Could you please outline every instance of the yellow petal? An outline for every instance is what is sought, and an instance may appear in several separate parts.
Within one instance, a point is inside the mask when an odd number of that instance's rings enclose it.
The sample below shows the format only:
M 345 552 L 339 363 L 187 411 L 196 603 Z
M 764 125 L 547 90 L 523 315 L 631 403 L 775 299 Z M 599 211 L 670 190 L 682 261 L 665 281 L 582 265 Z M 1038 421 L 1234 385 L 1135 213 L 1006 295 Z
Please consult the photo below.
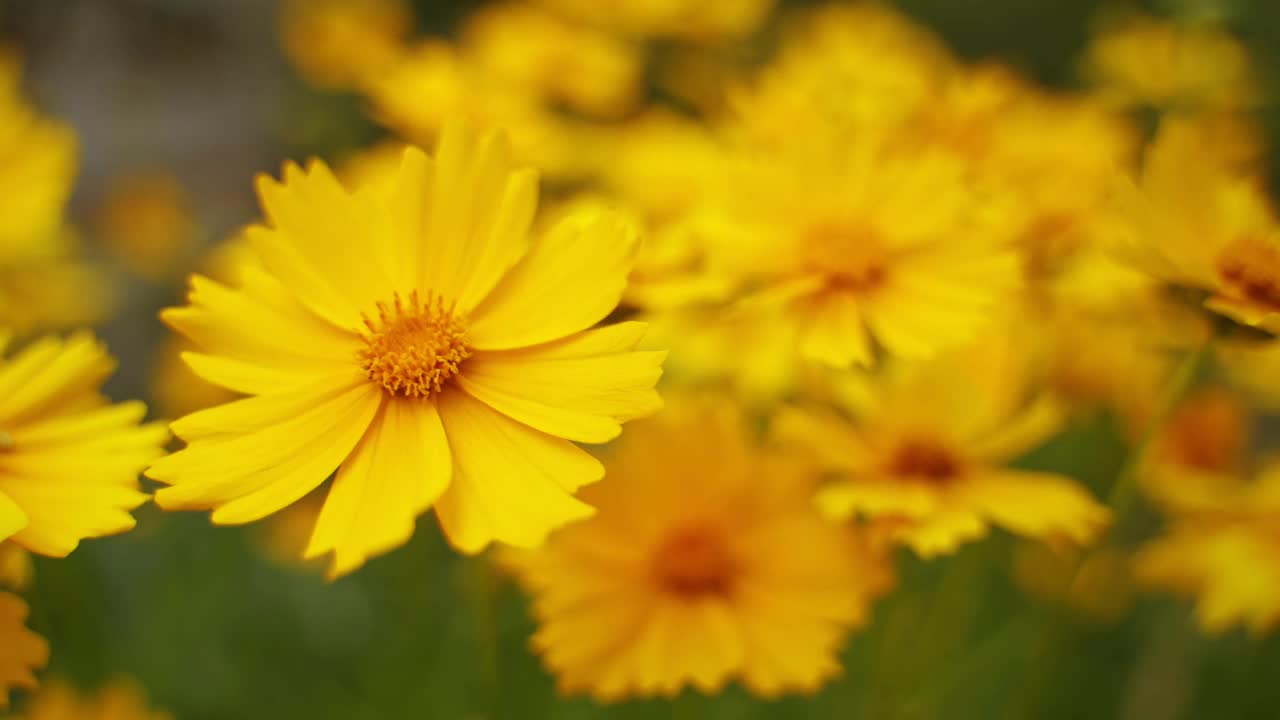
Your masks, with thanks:
M 0 542 L 6 540 L 27 525 L 28 520 L 26 515 L 18 505 L 10 498 L 0 491 Z
M 547 435 L 503 416 L 463 392 L 446 390 L 440 397 L 438 406 L 455 462 L 452 484 L 436 505 L 438 518 L 449 540 L 463 552 L 477 553 L 494 540 L 524 548 L 540 545 L 549 532 L 572 521 L 590 516 L 594 510 L 569 494 L 575 488 L 603 477 L 603 468 L 597 460 L 568 441 Z
M 530 170 L 513 170 L 505 137 L 500 133 L 489 133 L 479 136 L 459 123 L 449 123 L 442 131 L 433 167 L 435 174 L 426 190 L 429 194 L 429 211 L 425 219 L 425 234 L 419 238 L 422 254 L 422 286 L 455 303 L 459 314 L 466 314 L 479 304 L 528 249 L 528 231 L 537 203 L 537 176 Z
M 857 298 L 852 293 L 842 292 L 820 293 L 812 299 L 799 301 L 799 305 L 794 311 L 800 314 L 802 325 L 800 351 L 804 357 L 835 368 L 847 369 L 855 364 L 868 365 L 872 362 L 871 349 L 861 315 Z
M 639 246 L 636 230 L 620 215 L 597 210 L 584 211 L 565 218 L 534 243 L 530 250 L 474 312 L 469 324 L 468 340 L 473 347 L 483 350 L 499 350 L 529 346 L 559 339 L 588 328 L 606 317 L 618 305 Z
M 438 412 L 433 402 L 392 398 L 387 401 L 352 455 L 343 464 L 327 497 L 305 554 L 308 558 L 334 551 L 330 579 L 358 569 L 368 558 L 404 544 L 413 534 L 417 517 L 431 506 L 449 485 L 452 469 L 450 450 Z
M 621 433 L 621 422 L 653 413 L 661 407 L 661 400 L 653 388 L 660 376 L 666 352 L 630 352 L 645 331 L 643 323 L 626 323 L 584 332 L 554 343 L 508 351 L 480 352 L 467 360 L 464 372 L 455 381 L 472 396 L 508 416 L 543 432 L 581 442 L 604 443 Z
M 167 509 L 189 509 L 224 508 L 214 521 L 227 522 L 245 521 L 275 503 L 281 508 L 320 484 L 346 457 L 367 428 L 383 399 L 382 390 L 364 381 L 335 388 L 251 398 L 193 414 L 178 423 L 201 424 L 200 431 L 188 447 L 153 463 L 147 470 L 148 476 L 171 485 L 156 492 L 156 503 Z M 243 425 L 236 426 L 236 418 L 243 418 Z M 236 503 L 245 498 L 254 498 L 247 503 Z
M 114 368 L 115 363 L 102 346 L 88 333 L 76 333 L 64 342 L 55 341 L 50 345 L 39 342 L 15 358 L 0 375 L 0 424 L 11 427 L 40 410 L 49 410 L 68 400 L 77 400 L 89 393 L 96 394 L 97 388 Z M 38 363 L 37 367 L 29 367 L 33 362 Z M 44 348 L 55 348 L 51 353 Z
M 967 505 L 1013 533 L 1043 539 L 1068 538 L 1079 544 L 1090 542 L 1109 521 L 1109 511 L 1090 496 L 1084 488 L 1068 478 L 1052 474 L 1002 470 L 982 475 L 969 481 L 958 491 Z
M 345 329 L 358 329 L 361 315 L 383 297 L 390 280 L 382 264 L 384 254 L 379 248 L 390 243 L 390 220 L 382 206 L 369 195 L 348 193 L 321 161 L 313 160 L 304 171 L 292 163 L 286 163 L 283 184 L 261 174 L 256 183 L 265 215 L 271 223 L 271 228 L 254 227 L 247 233 L 259 258 L 298 298 L 320 316 Z

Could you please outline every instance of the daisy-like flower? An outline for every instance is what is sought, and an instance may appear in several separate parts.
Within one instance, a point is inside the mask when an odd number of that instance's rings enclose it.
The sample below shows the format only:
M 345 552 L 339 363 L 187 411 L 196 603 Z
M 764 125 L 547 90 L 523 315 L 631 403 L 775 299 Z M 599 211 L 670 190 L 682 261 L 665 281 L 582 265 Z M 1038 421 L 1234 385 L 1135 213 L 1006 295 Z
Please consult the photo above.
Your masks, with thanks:
M 887 367 L 882 375 L 831 393 L 839 409 L 791 408 L 778 415 L 774 430 L 780 442 L 814 457 L 836 478 L 818 491 L 818 505 L 833 518 L 867 517 L 893 541 L 906 545 L 925 558 L 953 552 L 964 542 L 982 538 L 993 524 L 1019 535 L 1054 541 L 1090 542 L 1107 521 L 1108 511 L 1070 478 L 1049 473 L 1011 469 L 1006 464 L 1040 443 L 1058 427 L 1062 414 L 1050 400 L 1027 397 L 1020 354 L 994 351 L 983 350 L 940 357 L 923 364 Z
M 1233 159 L 1202 151 L 1203 135 L 1192 125 L 1176 121 L 1163 123 L 1137 184 L 1122 178 L 1119 184 L 1114 218 L 1106 219 L 1120 254 L 1162 281 L 1206 293 L 1205 307 L 1237 322 L 1272 332 L 1280 332 L 1280 221 L 1260 179 L 1235 167 Z
M 170 713 L 150 709 L 144 693 L 135 681 L 128 679 L 116 679 L 93 693 L 82 693 L 64 682 L 55 680 L 44 684 L 38 693 L 33 696 L 15 720 L 172 720 Z
M 171 426 L 188 447 L 153 464 L 146 474 L 171 486 L 157 491 L 156 502 L 167 509 L 212 509 L 217 524 L 239 524 L 261 519 L 297 501 L 337 471 L 305 554 L 311 558 L 333 552 L 332 575 L 342 574 L 407 541 L 420 514 L 433 507 L 448 538 L 463 552 L 477 552 L 494 540 L 522 546 L 538 545 L 548 531 L 593 512 L 572 493 L 603 475 L 601 464 L 571 441 L 603 443 L 619 435 L 623 421 L 652 412 L 662 404 L 654 390 L 665 352 L 634 352 L 645 326 L 633 322 L 592 329 L 617 305 L 636 252 L 637 236 L 618 216 L 601 212 L 575 214 L 530 241 L 527 232 L 537 204 L 535 173 L 512 168 L 501 134 L 479 136 L 453 124 L 445 131 L 435 158 L 409 148 L 396 179 L 348 193 L 320 161 L 305 169 L 287 164 L 283 183 L 261 177 L 258 187 L 268 224 L 247 230 L 261 266 L 248 265 L 237 289 L 194 276 L 188 306 L 164 311 L 164 320 L 205 350 L 184 356 L 198 375 L 251 397 L 185 416 Z
M 29 610 L 22 600 L 11 594 L 0 592 L 0 710 L 7 709 L 9 702 L 9 690 L 16 688 L 32 688 L 37 686 L 33 671 L 44 666 L 48 659 L 49 649 L 46 641 L 26 628 L 25 623 Z
M 583 495 L 600 509 L 595 517 L 557 531 L 539 550 L 510 552 L 506 558 L 532 593 L 540 627 L 532 641 L 566 693 L 589 693 L 602 701 L 649 695 L 674 695 L 688 684 L 711 694 L 733 679 L 741 680 L 752 692 L 771 697 L 788 691 L 813 691 L 840 669 L 836 657 L 848 629 L 865 621 L 870 601 L 889 587 L 890 577 L 883 556 L 868 548 L 853 529 L 826 521 L 812 508 L 810 472 L 806 464 L 767 453 L 750 441 L 742 418 L 727 405 L 701 402 L 675 405 L 657 417 L 632 427 L 609 461 L 610 481 L 587 489 Z
M 34 553 L 63 558 L 83 539 L 123 532 L 135 526 L 130 511 L 148 499 L 138 486 L 139 471 L 160 454 L 169 434 L 160 423 L 138 425 L 147 410 L 140 401 L 110 404 L 98 393 L 101 384 L 114 368 L 114 361 L 89 333 L 80 333 L 63 340 L 49 336 L 29 344 L 0 366 L 0 541 L 7 540 Z
M 1191 397 L 1176 412 L 1146 458 L 1142 474 L 1144 489 L 1170 520 L 1164 533 L 1143 547 L 1134 558 L 1136 575 L 1145 585 L 1195 597 L 1197 618 L 1206 632 L 1219 633 L 1241 624 L 1258 634 L 1273 630 L 1280 622 L 1280 539 L 1275 530 L 1280 519 L 1280 465 L 1273 457 L 1254 469 L 1247 466 L 1250 416 L 1238 397 L 1220 390 L 1208 390 Z
M 838 162 L 792 157 L 747 163 L 714 225 L 723 238 L 722 255 L 735 257 L 746 288 L 746 306 L 780 311 L 799 334 L 799 352 L 807 359 L 838 368 L 873 364 L 878 347 L 893 356 L 926 357 L 941 349 L 970 341 L 994 317 L 997 307 L 1013 298 L 1020 281 L 1020 259 L 996 213 L 986 213 L 983 199 L 970 188 L 961 162 L 941 154 L 898 151 L 871 139 L 841 155 Z

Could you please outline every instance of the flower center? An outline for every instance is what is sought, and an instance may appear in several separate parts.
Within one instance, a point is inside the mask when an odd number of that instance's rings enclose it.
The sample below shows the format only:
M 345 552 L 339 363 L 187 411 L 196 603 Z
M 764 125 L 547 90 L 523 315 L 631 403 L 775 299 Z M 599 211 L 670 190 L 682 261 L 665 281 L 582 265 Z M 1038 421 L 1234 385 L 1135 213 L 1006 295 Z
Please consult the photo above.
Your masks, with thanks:
M 1240 401 L 1225 391 L 1208 390 L 1189 399 L 1172 415 L 1164 432 L 1163 445 L 1168 457 L 1181 466 L 1209 472 L 1229 473 L 1238 469 L 1245 455 L 1249 440 L 1248 418 Z
M 932 442 L 914 440 L 903 443 L 894 453 L 889 464 L 889 472 L 896 477 L 922 479 L 930 483 L 939 484 L 955 478 L 961 473 L 961 464 L 954 454 L 944 447 Z
M 880 242 L 872 231 L 835 224 L 818 226 L 807 233 L 802 240 L 801 256 L 806 269 L 824 275 L 830 288 L 862 292 L 871 291 L 883 285 L 888 275 L 885 256 Z
M 731 591 L 737 568 L 737 564 L 719 534 L 700 528 L 680 531 L 673 534 L 660 545 L 654 559 L 654 568 L 660 585 L 670 593 L 686 598 L 696 598 L 710 595 L 725 596 Z
M 1218 259 L 1217 268 L 1221 281 L 1240 298 L 1274 311 L 1280 311 L 1280 248 L 1253 238 L 1243 238 L 1229 245 Z
M 405 301 L 397 292 L 390 305 L 378 302 L 378 318 L 363 317 L 369 332 L 365 336 L 365 347 L 358 352 L 359 363 L 370 379 L 392 394 L 412 398 L 425 398 L 440 391 L 458 372 L 463 361 L 472 354 L 465 340 L 465 328 L 441 298 L 429 296 L 424 303 L 415 290 Z

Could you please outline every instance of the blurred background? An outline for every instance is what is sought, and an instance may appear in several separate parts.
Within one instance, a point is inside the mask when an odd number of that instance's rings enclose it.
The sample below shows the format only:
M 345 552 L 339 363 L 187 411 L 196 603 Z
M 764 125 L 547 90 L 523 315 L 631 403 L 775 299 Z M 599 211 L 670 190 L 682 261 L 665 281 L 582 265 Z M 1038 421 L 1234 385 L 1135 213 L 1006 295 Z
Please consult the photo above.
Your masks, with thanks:
M 204 514 L 166 514 L 144 507 L 135 533 L 87 543 L 67 561 L 36 561 L 32 624 L 55 648 L 49 673 L 90 688 L 121 674 L 137 678 L 156 704 L 187 720 L 239 719 L 526 718 L 1077 718 L 1276 718 L 1280 711 L 1280 637 L 1254 638 L 1241 631 L 1210 639 L 1199 634 L 1184 602 L 1110 587 L 1086 589 L 1085 608 L 1036 598 L 1015 575 L 1020 564 L 1038 567 L 1054 559 L 1022 555 L 1008 537 L 969 546 L 945 564 L 927 564 L 903 552 L 901 587 L 844 651 L 846 674 L 813 697 L 760 703 L 734 688 L 714 699 L 687 692 L 674 702 L 651 701 L 609 706 L 560 697 L 526 644 L 533 625 L 519 592 L 481 559 L 462 558 L 446 547 L 429 515 L 411 544 L 330 585 L 316 569 L 285 560 L 297 536 L 285 521 L 232 529 L 211 527 Z M 103 269 L 112 310 L 99 319 L 99 331 L 122 365 L 107 390 L 116 398 L 147 397 L 164 415 L 180 411 L 182 390 L 155 386 L 168 333 L 154 314 L 181 299 L 183 274 L 201 265 L 205 250 L 258 216 L 251 177 L 278 171 L 284 158 L 341 158 L 386 136 L 359 93 L 304 76 L 286 54 L 281 6 L 267 0 L 0 0 L 0 37 L 21 56 L 23 86 L 41 110 L 73 126 L 79 139 L 79 171 L 69 210 L 86 258 Z M 1113 4 L 1098 0 L 902 0 L 897 6 L 935 31 L 964 59 L 1001 59 L 1050 87 L 1073 88 L 1091 29 Z M 1217 18 L 1248 48 L 1268 97 L 1280 96 L 1280 7 L 1274 0 L 1155 0 L 1133 6 L 1158 14 Z M 1105 420 L 1077 426 L 1023 463 L 1064 469 L 1097 488 L 1124 463 L 1125 447 Z M 418 0 L 395 32 L 407 37 L 450 36 L 481 1 Z M 1274 142 L 1280 138 L 1280 106 L 1265 102 L 1257 109 Z M 746 46 L 747 63 L 769 42 L 767 29 Z M 679 52 L 680 40 L 663 39 L 661 52 Z M 1110 612 L 1117 603 L 1136 612 Z

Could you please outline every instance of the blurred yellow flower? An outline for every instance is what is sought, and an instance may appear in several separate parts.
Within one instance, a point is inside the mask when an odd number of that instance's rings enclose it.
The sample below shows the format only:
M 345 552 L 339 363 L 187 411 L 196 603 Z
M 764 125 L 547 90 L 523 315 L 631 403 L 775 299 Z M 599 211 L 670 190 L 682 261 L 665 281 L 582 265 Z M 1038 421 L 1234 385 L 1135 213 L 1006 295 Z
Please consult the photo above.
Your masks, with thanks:
M 478 126 L 509 128 L 511 145 L 517 159 L 536 166 L 553 177 L 580 175 L 592 154 L 583 150 L 581 128 L 550 111 L 533 88 L 504 83 L 481 67 L 476 60 L 452 45 L 442 41 L 426 41 L 409 50 L 387 71 L 368 83 L 364 91 L 371 102 L 373 118 L 409 141 L 424 145 L 436 142 L 443 127 L 453 118 L 462 118 Z
M 35 553 L 63 558 L 83 540 L 129 530 L 135 525 L 129 511 L 147 500 L 138 483 L 138 473 L 147 463 L 159 455 L 168 435 L 161 423 L 138 425 L 147 409 L 137 401 L 111 405 L 99 394 L 99 387 L 114 368 L 114 361 L 89 333 L 78 333 L 64 340 L 48 337 L 33 341 L 0 366 L 0 541 L 9 540 Z
M 1001 308 L 1015 299 L 1020 280 L 1020 260 L 999 217 L 992 217 L 966 179 L 963 166 L 942 154 L 899 152 L 871 142 L 850 150 L 831 163 L 778 160 L 748 161 L 735 177 L 728 178 L 729 205 L 715 221 L 722 255 L 732 257 L 750 285 L 745 303 L 767 309 L 783 309 L 786 320 L 799 330 L 799 353 L 806 358 L 837 368 L 874 364 L 877 346 L 891 355 L 920 358 L 973 339 Z
M 49 648 L 46 641 L 26 628 L 25 623 L 28 613 L 28 607 L 22 600 L 11 594 L 0 592 L 0 710 L 7 709 L 9 704 L 9 691 L 14 688 L 34 688 L 37 683 L 32 671 L 43 667 L 48 662 Z
M 1071 479 L 1057 474 L 1009 469 L 1004 465 L 1040 443 L 1058 428 L 1062 413 L 1054 403 L 1028 392 L 1024 357 L 1012 347 L 995 350 L 985 346 L 975 351 L 945 356 L 921 364 L 888 366 L 875 378 L 854 378 L 831 393 L 842 413 L 815 407 L 785 409 L 776 419 L 774 432 L 781 443 L 815 458 L 838 478 L 822 487 L 818 495 L 819 506 L 830 516 L 845 519 L 857 516 L 871 518 L 891 541 L 907 545 L 925 558 L 954 552 L 960 544 L 983 537 L 993 523 L 1021 536 L 1082 544 L 1090 542 L 1108 521 L 1108 511 Z
M 923 109 L 938 101 L 954 62 L 939 41 L 930 32 L 887 5 L 875 2 L 853 3 L 831 3 L 794 14 L 784 31 L 778 52 L 753 81 L 730 90 L 730 105 L 736 112 L 733 130 L 750 138 L 752 144 L 769 147 L 806 145 L 821 153 L 868 133 L 900 128 Z
M 193 216 L 190 198 L 177 178 L 165 173 L 139 173 L 117 178 L 110 184 L 98 210 L 95 228 L 102 243 L 130 271 L 152 280 L 165 280 L 186 264 L 199 240 L 197 224 Z
M 1084 56 L 1084 72 L 1104 101 L 1126 107 L 1147 106 L 1163 109 L 1238 108 L 1257 102 L 1258 92 L 1247 51 L 1239 41 L 1223 29 L 1211 23 L 1155 19 L 1140 13 L 1106 19 Z
M 1169 524 L 1164 534 L 1144 546 L 1135 559 L 1136 573 L 1146 584 L 1196 597 L 1198 618 L 1206 632 L 1219 633 L 1241 623 L 1256 633 L 1269 632 L 1280 622 L 1280 539 L 1274 531 L 1280 521 L 1280 466 L 1272 457 L 1251 475 L 1242 465 L 1248 430 L 1240 427 L 1242 408 L 1217 397 L 1210 401 L 1201 399 L 1186 407 L 1144 469 L 1147 489 L 1169 517 Z
M 0 155 L 6 159 L 0 171 L 0 326 L 19 334 L 84 325 L 101 319 L 108 309 L 109 293 L 99 273 L 76 258 L 77 236 L 66 226 L 64 214 L 77 174 L 78 151 L 76 134 L 69 126 L 39 113 L 20 91 L 20 64 L 13 53 L 0 53 Z
M 188 447 L 151 465 L 147 474 L 172 486 L 157 491 L 157 504 L 170 509 L 212 509 L 215 524 L 238 524 L 260 519 L 297 501 L 338 470 L 306 553 L 312 557 L 333 552 L 332 576 L 356 569 L 369 557 L 399 546 L 412 535 L 417 516 L 433 507 L 448 538 L 463 552 L 477 552 L 494 540 L 522 546 L 538 545 L 550 530 L 593 512 L 572 493 L 604 474 L 598 462 L 570 441 L 602 443 L 620 434 L 622 422 L 654 411 L 662 405 L 654 390 L 664 353 L 632 351 L 645 330 L 639 322 L 591 329 L 617 305 L 636 252 L 637 234 L 617 216 L 601 213 L 575 214 L 530 241 L 527 232 L 538 202 L 535 172 L 511 167 L 505 140 L 496 132 L 479 136 L 454 123 L 447 128 L 434 158 L 414 148 L 406 151 L 397 182 L 348 193 L 319 161 L 305 170 L 286 164 L 284 184 L 263 176 L 257 184 L 269 225 L 251 227 L 247 234 L 264 268 L 246 268 L 236 290 L 196 275 L 187 306 L 165 311 L 164 320 L 204 348 L 184 356 L 199 376 L 252 397 L 186 416 L 172 425 Z
M 695 41 L 710 41 L 747 34 L 756 29 L 775 4 L 777 0 L 719 0 L 715 2 L 703 2 L 699 0 L 612 0 L 608 3 L 594 0 L 537 0 L 538 3 L 571 17 L 625 35 L 637 35 L 661 38 L 674 38 Z
M 1241 323 L 1273 332 L 1280 331 L 1280 222 L 1259 178 L 1232 171 L 1226 158 L 1202 151 L 1201 135 L 1179 122 L 1166 122 L 1147 154 L 1145 166 L 1137 184 L 1123 177 L 1119 182 L 1112 233 L 1119 252 L 1160 280 L 1209 294 L 1204 306 Z
M 532 593 L 539 628 L 532 641 L 566 693 L 585 693 L 607 702 L 631 696 L 675 695 L 688 684 L 706 693 L 715 693 L 735 678 L 757 695 L 771 696 L 794 691 L 812 692 L 841 670 L 836 657 L 848 630 L 865 622 L 870 602 L 890 587 L 889 565 L 850 528 L 827 523 L 812 507 L 809 465 L 762 451 L 750 438 L 743 418 L 727 403 L 685 401 L 632 428 L 608 460 L 609 480 L 583 492 L 599 511 L 595 517 L 557 531 L 540 550 L 511 552 L 506 558 Z
M 619 37 L 592 27 L 573 23 L 535 6 L 516 2 L 505 2 L 484 7 L 469 15 L 461 30 L 461 48 L 484 71 L 501 84 L 534 90 L 550 106 L 565 107 L 589 116 L 608 118 L 616 117 L 630 110 L 638 101 L 642 87 L 644 65 L 640 47 Z
M 288 58 L 307 81 L 322 88 L 345 89 L 358 87 L 395 63 L 414 24 L 413 10 L 405 0 L 285 0 L 279 18 L 281 42 Z
M 143 692 L 134 681 L 121 679 L 110 682 L 93 694 L 83 694 L 61 681 L 48 681 L 29 701 L 15 720 L 173 720 L 169 713 L 150 709 Z

